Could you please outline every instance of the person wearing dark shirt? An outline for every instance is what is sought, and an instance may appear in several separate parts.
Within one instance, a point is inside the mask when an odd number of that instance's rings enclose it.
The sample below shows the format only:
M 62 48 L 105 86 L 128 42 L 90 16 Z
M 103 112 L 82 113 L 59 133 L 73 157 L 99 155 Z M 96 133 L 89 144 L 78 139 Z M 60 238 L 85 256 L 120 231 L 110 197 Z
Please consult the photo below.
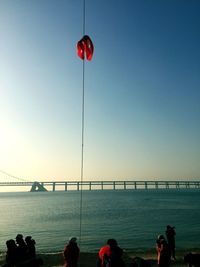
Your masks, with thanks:
M 6 255 L 6 264 L 2 266 L 7 267 L 5 266 L 13 267 L 19 260 L 18 261 L 17 247 L 15 241 L 16 240 L 11 239 L 9 240 L 7 240 L 6 243 L 7 248 Z
M 17 251 L 19 259 L 19 261 L 23 261 L 27 259 L 27 246 L 23 238 L 23 235 L 22 234 L 18 234 L 16 237 Z
M 171 256 L 175 261 L 175 237 L 176 233 L 174 229 L 176 228 L 174 227 L 169 226 L 171 225 L 167 225 L 166 234 L 167 239 L 171 255 Z
M 80 252 L 79 248 L 77 244 L 77 239 L 76 237 L 72 237 L 71 239 L 70 237 L 68 244 L 65 246 L 63 254 L 64 258 L 64 267 L 77 267 L 78 261 L 79 256 Z
M 35 258 L 36 254 L 36 250 L 35 245 L 36 243 L 34 239 L 33 240 L 31 236 L 26 236 L 25 240 L 27 247 L 27 257 L 28 259 Z
M 113 267 L 124 267 L 125 265 L 125 264 L 122 258 L 123 252 L 122 248 L 119 247 L 117 241 L 114 239 L 108 239 L 107 243 L 110 247 L 110 266 Z

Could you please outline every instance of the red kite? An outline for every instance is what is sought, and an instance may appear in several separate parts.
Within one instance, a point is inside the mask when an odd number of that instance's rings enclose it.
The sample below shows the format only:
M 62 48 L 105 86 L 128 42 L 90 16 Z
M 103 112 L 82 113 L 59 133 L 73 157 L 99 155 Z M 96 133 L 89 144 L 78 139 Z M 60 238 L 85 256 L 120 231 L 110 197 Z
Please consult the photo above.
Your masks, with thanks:
M 93 54 L 94 50 L 94 47 L 92 42 L 89 36 L 88 35 L 84 35 L 82 39 L 78 41 L 77 46 L 77 54 L 83 61 L 85 58 L 85 53 L 86 55 L 87 60 L 91 61 L 92 59 Z

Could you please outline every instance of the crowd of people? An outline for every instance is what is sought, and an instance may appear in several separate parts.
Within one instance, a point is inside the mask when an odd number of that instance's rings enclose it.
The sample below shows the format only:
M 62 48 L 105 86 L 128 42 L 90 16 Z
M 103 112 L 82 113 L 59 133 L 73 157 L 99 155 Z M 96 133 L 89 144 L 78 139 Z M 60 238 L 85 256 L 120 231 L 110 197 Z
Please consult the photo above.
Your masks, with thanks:
M 169 267 L 172 260 L 176 260 L 175 253 L 175 234 L 176 236 L 175 227 L 167 225 L 165 233 L 158 236 L 156 242 L 157 261 L 158 267 Z M 119 247 L 117 241 L 114 239 L 108 239 L 106 244 L 99 249 L 97 263 L 96 267 L 125 267 L 125 263 L 123 259 L 123 249 Z M 78 262 L 80 250 L 77 244 L 77 237 L 73 237 L 69 239 L 69 243 L 65 246 L 63 254 L 64 258 L 64 267 L 78 267 Z M 184 262 L 190 267 L 200 267 L 200 253 L 189 253 L 184 256 Z M 132 259 L 132 267 L 149 267 L 151 266 L 150 262 L 140 257 L 136 257 Z
M 34 266 L 37 267 L 43 264 L 43 263 L 41 259 L 36 257 L 36 249 L 35 247 L 36 243 L 34 239 L 30 236 L 26 236 L 25 239 L 24 239 L 22 234 L 17 234 L 16 238 L 14 239 L 10 239 L 6 241 L 6 245 L 7 249 L 6 254 L 6 263 L 1 267 L 23 267 L 27 266 L 30 267 Z
M 26 236 L 24 239 L 22 234 L 18 234 L 15 239 L 11 239 L 6 241 L 7 250 L 6 255 L 6 263 L 1 267 L 38 267 L 43 264 L 42 258 L 36 258 L 36 250 L 35 246 L 36 244 L 35 240 L 30 236 Z M 157 261 L 158 267 L 169 267 L 172 259 L 175 260 L 175 234 L 176 236 L 175 228 L 167 224 L 165 235 L 163 234 L 158 235 L 156 242 Z M 100 248 L 98 255 L 97 263 L 97 267 L 125 267 L 125 264 L 123 260 L 123 249 L 119 247 L 117 241 L 114 239 L 108 239 L 106 244 Z M 64 267 L 78 267 L 78 262 L 80 251 L 78 246 L 76 237 L 71 237 L 68 242 L 64 248 L 63 254 L 64 260 Z M 197 267 L 199 263 L 200 259 L 200 254 L 196 255 L 190 253 L 184 257 L 184 261 L 189 264 L 189 267 L 193 265 Z M 139 257 L 134 257 L 132 267 L 149 267 L 148 262 L 143 259 Z
M 159 235 L 156 241 L 157 261 L 159 267 L 169 267 L 171 258 L 175 259 L 175 232 L 174 228 L 168 225 L 166 231 L 166 239 L 163 235 Z M 117 241 L 114 239 L 108 239 L 106 244 L 100 248 L 98 255 L 97 263 L 97 267 L 125 267 L 125 263 L 123 260 L 123 249 L 119 247 Z M 69 239 L 69 243 L 65 246 L 63 255 L 64 257 L 64 267 L 78 267 L 78 260 L 80 251 L 77 243 L 77 239 L 74 237 Z M 137 257 L 133 259 L 133 267 L 149 267 L 148 262 L 141 258 Z
M 175 260 L 175 237 L 176 233 L 175 231 L 175 227 L 171 227 L 170 225 L 167 225 L 165 233 L 166 237 L 165 239 L 164 235 L 159 235 L 156 241 L 157 261 L 159 267 L 169 267 L 172 258 Z M 98 255 L 97 263 L 97 267 L 126 267 L 122 257 L 123 255 L 123 251 L 118 245 L 117 241 L 114 239 L 108 239 L 106 244 L 100 248 Z M 63 255 L 64 257 L 64 267 L 77 267 L 80 250 L 77 244 L 77 239 L 74 237 L 70 238 L 68 244 L 65 246 Z M 136 257 L 133 265 L 134 267 L 141 266 L 145 267 L 150 266 L 142 258 Z
M 98 254 L 97 265 L 97 267 L 125 267 L 125 265 L 123 259 L 122 260 L 123 251 L 118 245 L 117 241 L 114 239 L 108 239 L 106 244 L 101 248 Z M 68 244 L 65 246 L 63 254 L 64 258 L 64 267 L 77 267 L 78 265 L 78 261 L 80 250 L 77 244 L 77 240 L 76 237 L 72 237 L 74 238 L 70 238 Z

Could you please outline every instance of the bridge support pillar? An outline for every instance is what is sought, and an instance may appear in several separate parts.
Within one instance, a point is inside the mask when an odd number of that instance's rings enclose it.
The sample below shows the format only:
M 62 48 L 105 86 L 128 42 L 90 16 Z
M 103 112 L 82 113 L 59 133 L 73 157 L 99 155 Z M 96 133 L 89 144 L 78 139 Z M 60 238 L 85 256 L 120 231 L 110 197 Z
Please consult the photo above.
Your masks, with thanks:
M 158 189 L 158 182 L 155 182 L 155 188 Z
M 126 190 L 126 182 L 124 182 L 124 190 Z
M 134 182 L 134 188 L 137 189 L 137 184 L 138 183 Z
M 190 186 L 189 182 L 186 182 L 185 187 L 186 185 L 186 189 L 190 188 Z
M 103 191 L 103 182 L 101 182 L 101 188 Z
M 53 187 L 53 191 L 55 191 L 55 189 L 56 183 L 54 181 L 52 185 Z
M 148 187 L 147 182 L 145 182 L 145 188 L 147 191 Z

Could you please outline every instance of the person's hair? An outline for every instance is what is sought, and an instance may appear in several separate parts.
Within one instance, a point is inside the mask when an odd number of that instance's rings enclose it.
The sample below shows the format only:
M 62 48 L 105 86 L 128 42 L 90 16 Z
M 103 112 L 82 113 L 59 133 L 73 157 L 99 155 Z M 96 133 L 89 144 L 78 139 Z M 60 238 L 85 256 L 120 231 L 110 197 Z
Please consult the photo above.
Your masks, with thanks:
M 118 245 L 116 240 L 114 239 L 108 239 L 107 242 L 107 244 L 111 246 L 112 247 L 117 246 Z

